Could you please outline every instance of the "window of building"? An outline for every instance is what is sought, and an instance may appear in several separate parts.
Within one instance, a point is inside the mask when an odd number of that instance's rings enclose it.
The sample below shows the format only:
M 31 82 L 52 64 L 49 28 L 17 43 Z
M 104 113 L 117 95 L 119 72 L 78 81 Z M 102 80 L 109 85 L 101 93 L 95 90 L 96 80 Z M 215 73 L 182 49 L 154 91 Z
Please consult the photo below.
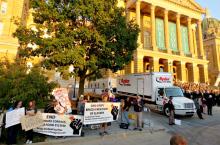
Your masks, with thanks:
M 0 35 L 2 35 L 3 31 L 3 22 L 0 21 Z
M 2 14 L 6 14 L 7 10 L 7 3 L 3 1 L 1 4 L 1 11 L 0 9 L 1 13 Z
M 147 49 L 151 47 L 151 37 L 149 32 L 147 31 L 145 31 L 144 34 L 144 49 Z

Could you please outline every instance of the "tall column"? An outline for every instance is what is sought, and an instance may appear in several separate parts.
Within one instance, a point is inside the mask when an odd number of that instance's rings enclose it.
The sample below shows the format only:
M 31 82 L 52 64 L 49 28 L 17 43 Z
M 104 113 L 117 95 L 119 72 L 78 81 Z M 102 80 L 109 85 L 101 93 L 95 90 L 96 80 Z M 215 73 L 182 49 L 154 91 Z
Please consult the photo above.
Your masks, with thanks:
M 181 80 L 182 82 L 186 82 L 187 81 L 186 78 L 186 63 L 182 61 L 180 65 L 181 69 Z
M 168 53 L 171 54 L 171 52 L 169 40 L 169 27 L 168 23 L 169 25 L 168 20 L 168 10 L 165 10 L 164 13 L 164 20 L 165 34 L 165 46 L 167 50 Z
M 181 32 L 180 25 L 180 19 L 181 15 L 179 14 L 176 15 L 176 19 L 177 33 L 177 44 L 181 57 L 183 55 L 182 44 Z
M 196 37 L 195 30 L 194 28 L 192 32 L 193 34 L 193 38 L 194 42 L 193 40 L 194 46 L 194 48 L 195 52 L 194 50 L 195 54 L 195 58 L 198 58 L 198 52 L 197 48 Z
M 153 60 L 153 71 L 155 72 L 159 72 L 159 58 L 154 57 Z
M 141 16 L 140 11 L 140 4 L 141 4 L 140 0 L 136 0 L 136 22 L 139 27 L 139 28 L 141 31 L 140 22 L 141 21 L 140 14 Z M 138 41 L 139 47 L 137 48 L 141 48 L 141 32 L 140 30 L 138 37 Z
M 134 56 L 134 73 L 139 73 L 143 72 L 143 56 L 141 55 L 137 52 L 135 52 L 133 56 Z
M 201 21 L 200 19 L 197 23 L 198 30 L 199 44 L 200 54 L 201 58 L 205 59 L 204 52 L 203 44 L 203 40 L 202 31 Z
M 206 63 L 204 66 L 204 77 L 205 83 L 208 82 L 209 82 L 208 73 L 208 65 Z
M 199 69 L 197 64 L 193 63 L 192 65 L 193 69 L 192 72 L 193 70 L 192 74 L 193 72 L 193 81 L 194 83 L 198 83 L 199 81 Z
M 151 38 L 152 42 L 152 46 L 154 51 L 157 51 L 156 42 L 156 37 L 155 22 L 155 6 L 153 5 L 151 5 L 151 34 L 152 40 Z
M 188 25 L 188 38 L 189 42 L 188 40 L 189 44 L 190 51 L 192 55 L 192 57 L 194 57 L 194 53 L 193 44 L 193 38 L 191 24 L 191 18 L 188 17 L 187 19 L 188 23 L 187 27 Z

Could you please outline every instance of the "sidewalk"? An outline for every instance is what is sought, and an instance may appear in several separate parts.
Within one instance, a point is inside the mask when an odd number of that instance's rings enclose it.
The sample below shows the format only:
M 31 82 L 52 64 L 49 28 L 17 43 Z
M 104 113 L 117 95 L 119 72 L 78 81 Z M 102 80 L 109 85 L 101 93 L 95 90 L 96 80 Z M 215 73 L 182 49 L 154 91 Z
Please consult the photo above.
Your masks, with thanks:
M 144 131 L 133 131 L 133 127 L 135 126 L 131 126 L 130 129 L 123 129 L 119 128 L 120 120 L 115 122 L 112 122 L 111 126 L 109 126 L 109 130 L 107 131 L 111 134 L 109 135 L 105 135 L 111 137 L 115 136 L 119 136 L 123 135 L 124 136 L 143 133 L 149 133 L 147 134 L 163 131 L 165 130 L 163 126 L 159 125 L 161 124 L 155 120 L 151 117 L 151 113 L 147 112 L 143 112 L 143 120 L 145 123 L 143 130 Z M 83 130 L 83 131 L 85 134 L 85 136 L 83 137 L 66 137 L 64 140 L 63 138 L 55 139 L 56 138 L 52 136 L 48 136 L 46 140 L 45 139 L 45 143 L 56 142 L 64 142 L 67 140 L 74 140 L 75 143 L 75 140 L 82 140 L 90 138 L 100 138 L 99 133 L 99 129 L 92 129 L 88 127 L 84 127 Z

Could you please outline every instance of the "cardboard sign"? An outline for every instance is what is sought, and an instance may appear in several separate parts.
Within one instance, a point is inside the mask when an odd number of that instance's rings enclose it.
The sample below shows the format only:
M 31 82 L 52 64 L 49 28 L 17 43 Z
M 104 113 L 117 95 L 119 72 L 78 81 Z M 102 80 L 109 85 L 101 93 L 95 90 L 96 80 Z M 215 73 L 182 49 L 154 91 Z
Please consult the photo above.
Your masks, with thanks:
M 118 119 L 120 107 L 120 103 L 106 102 L 95 102 L 93 103 L 85 103 L 84 120 L 84 124 L 94 124 L 110 122 L 115 121 Z
M 6 123 L 5 128 L 7 128 L 14 125 L 20 124 L 20 120 L 22 116 L 23 117 L 25 114 L 25 108 L 24 107 L 22 108 L 16 109 L 12 111 L 6 113 Z
M 43 125 L 39 127 L 34 129 L 34 133 L 35 132 L 52 136 L 80 136 L 81 134 L 82 127 L 83 123 L 83 116 L 77 115 L 61 115 L 50 113 L 42 113 L 43 121 Z
M 29 116 L 27 115 L 22 117 L 21 120 L 22 130 L 23 130 L 27 131 L 41 126 L 44 124 L 42 114 L 40 113 L 38 113 L 34 116 Z
M 70 102 L 67 88 L 57 88 L 53 90 L 52 94 L 58 102 L 58 103 L 54 109 L 55 109 L 55 111 L 61 114 L 64 113 L 71 113 L 72 109 L 71 111 L 71 102 Z

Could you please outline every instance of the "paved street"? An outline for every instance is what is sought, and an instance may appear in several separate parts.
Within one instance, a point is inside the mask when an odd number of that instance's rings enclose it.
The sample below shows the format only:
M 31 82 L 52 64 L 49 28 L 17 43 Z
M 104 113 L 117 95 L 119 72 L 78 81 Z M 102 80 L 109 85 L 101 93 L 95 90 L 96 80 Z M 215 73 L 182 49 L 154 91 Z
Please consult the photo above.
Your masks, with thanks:
M 168 123 L 168 118 L 160 114 L 152 112 L 144 113 L 144 120 L 148 119 L 152 122 L 151 127 L 146 125 L 144 131 L 141 132 L 137 131 L 119 129 L 117 122 L 113 123 L 110 130 L 111 134 L 103 137 L 98 136 L 98 130 L 85 130 L 85 137 L 72 137 L 64 139 L 60 139 L 48 138 L 47 142 L 43 143 L 37 143 L 43 145 L 54 145 L 58 144 L 69 145 L 71 144 L 78 145 L 132 145 L 136 144 L 141 145 L 169 145 L 169 140 L 172 134 L 178 133 L 186 137 L 189 142 L 189 145 L 220 145 L 220 133 L 219 135 L 220 127 L 220 107 L 215 107 L 213 112 L 213 116 L 204 115 L 205 120 L 200 120 L 196 115 L 191 118 L 185 117 L 178 117 L 182 123 L 179 127 L 179 125 L 169 126 Z

